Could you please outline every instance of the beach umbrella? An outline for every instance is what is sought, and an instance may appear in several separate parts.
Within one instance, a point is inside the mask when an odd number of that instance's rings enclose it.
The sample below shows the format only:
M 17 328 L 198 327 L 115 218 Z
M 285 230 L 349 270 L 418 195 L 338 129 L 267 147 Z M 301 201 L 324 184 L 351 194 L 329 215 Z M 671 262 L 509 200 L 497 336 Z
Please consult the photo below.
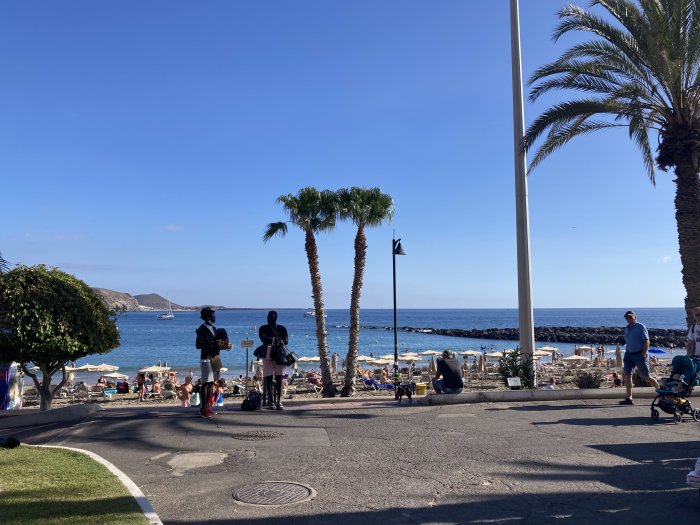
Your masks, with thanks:
M 539 349 L 533 352 L 533 356 L 538 357 L 551 357 L 552 352 L 541 349 Z
M 478 366 L 478 370 L 481 374 L 486 372 L 486 359 L 484 355 L 479 356 Z
M 566 357 L 561 360 L 563 361 L 570 362 L 574 362 L 589 361 L 589 358 L 584 356 L 576 355 Z
M 171 367 L 167 367 L 154 365 L 153 366 L 147 367 L 140 369 L 139 370 L 140 373 L 145 373 L 162 374 L 169 371 Z
M 372 357 L 365 355 L 357 355 L 356 357 L 356 361 L 361 362 L 365 362 L 369 361 L 373 359 Z
M 487 354 L 485 354 L 485 356 L 488 360 L 490 357 L 491 359 L 496 358 L 501 358 L 504 356 L 504 352 L 496 351 L 494 351 Z
M 80 366 L 76 368 L 77 371 L 92 372 L 96 372 L 97 370 L 97 365 L 87 364 Z
M 544 346 L 539 349 L 539 350 L 548 351 L 548 352 L 557 351 L 558 349 L 558 347 L 546 346 Z
M 623 361 L 620 346 L 618 345 L 615 351 L 615 364 L 616 368 L 621 368 L 623 365 Z
M 380 365 L 388 365 L 393 364 L 393 359 L 381 358 L 380 359 L 376 359 L 369 361 L 370 364 L 382 366 Z
M 99 372 L 114 372 L 118 370 L 120 366 L 111 365 L 104 363 L 101 364 L 96 366 L 96 371 Z
M 469 349 L 458 353 L 461 355 L 465 357 L 470 356 L 481 356 L 482 354 L 481 352 L 474 350 Z
M 442 352 L 441 352 L 434 350 L 427 350 L 425 351 L 419 352 L 419 354 L 425 356 L 429 355 L 433 356 L 437 355 L 441 355 Z
M 658 354 L 664 354 L 667 352 L 662 349 L 657 347 L 650 347 L 648 351 L 649 353 Z
M 119 373 L 117 372 L 111 372 L 110 373 L 106 373 L 103 377 L 109 378 L 118 379 L 128 380 L 129 375 Z
M 379 359 L 389 359 L 393 360 L 394 356 L 394 354 L 387 354 L 379 356 Z

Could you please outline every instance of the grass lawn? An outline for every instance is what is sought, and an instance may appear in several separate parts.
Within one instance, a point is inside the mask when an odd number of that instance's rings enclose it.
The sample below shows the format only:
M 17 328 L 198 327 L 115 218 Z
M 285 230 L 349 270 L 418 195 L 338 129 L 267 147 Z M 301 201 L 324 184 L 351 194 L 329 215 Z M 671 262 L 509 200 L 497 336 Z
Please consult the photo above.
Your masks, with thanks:
M 21 446 L 14 449 L 0 449 L 0 522 L 15 525 L 144 525 L 148 523 L 135 500 L 117 478 L 102 465 L 81 453 L 65 450 Z

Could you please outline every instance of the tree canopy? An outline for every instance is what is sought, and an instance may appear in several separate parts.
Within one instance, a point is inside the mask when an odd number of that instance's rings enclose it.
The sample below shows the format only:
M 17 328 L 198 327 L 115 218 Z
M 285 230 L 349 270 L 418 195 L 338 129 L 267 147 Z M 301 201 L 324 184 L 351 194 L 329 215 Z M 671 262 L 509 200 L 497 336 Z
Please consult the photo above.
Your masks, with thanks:
M 24 370 L 34 381 L 42 396 L 42 409 L 49 407 L 56 388 L 51 389 L 51 376 L 56 372 L 64 369 L 66 363 L 88 355 L 106 353 L 119 345 L 119 335 L 115 322 L 114 316 L 96 293 L 86 284 L 73 276 L 57 269 L 41 265 L 31 267 L 19 266 L 0 276 L 0 307 L 5 315 L 4 326 L 0 334 L 0 362 L 16 361 L 22 364 Z M 43 380 L 40 384 L 36 376 L 27 370 L 27 363 L 35 363 L 43 373 Z M 48 405 L 44 404 L 48 396 Z

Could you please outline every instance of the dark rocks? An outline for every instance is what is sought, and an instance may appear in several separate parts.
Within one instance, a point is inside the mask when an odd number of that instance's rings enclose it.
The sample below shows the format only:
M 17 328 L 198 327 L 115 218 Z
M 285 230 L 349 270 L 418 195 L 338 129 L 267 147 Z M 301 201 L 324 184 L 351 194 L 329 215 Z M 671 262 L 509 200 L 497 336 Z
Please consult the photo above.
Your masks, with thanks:
M 535 327 L 535 338 L 537 342 L 556 343 L 581 343 L 615 345 L 617 344 L 624 345 L 624 327 Z M 519 330 L 515 328 L 496 328 L 467 330 L 463 329 L 420 328 L 414 327 L 399 327 L 398 330 L 447 336 L 480 339 L 507 340 L 515 341 L 519 340 Z M 687 331 L 679 329 L 661 329 L 649 328 L 650 339 L 652 346 L 669 347 L 685 347 Z M 379 329 L 392 330 L 392 327 L 362 327 L 369 329 Z

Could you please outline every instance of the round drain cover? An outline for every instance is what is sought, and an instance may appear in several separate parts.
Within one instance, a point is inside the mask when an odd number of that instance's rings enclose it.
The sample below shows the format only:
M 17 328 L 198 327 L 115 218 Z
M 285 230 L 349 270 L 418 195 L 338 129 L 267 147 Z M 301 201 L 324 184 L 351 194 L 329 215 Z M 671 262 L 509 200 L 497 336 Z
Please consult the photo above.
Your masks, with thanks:
M 248 441 L 255 441 L 273 439 L 283 435 L 283 433 L 271 431 L 251 431 L 247 432 L 239 433 L 231 435 L 234 439 Z
M 312 499 L 316 496 L 315 490 L 299 483 L 279 481 L 268 481 L 257 484 L 247 486 L 240 489 L 233 493 L 233 498 L 239 502 L 253 505 L 274 506 L 284 505 L 302 502 Z

